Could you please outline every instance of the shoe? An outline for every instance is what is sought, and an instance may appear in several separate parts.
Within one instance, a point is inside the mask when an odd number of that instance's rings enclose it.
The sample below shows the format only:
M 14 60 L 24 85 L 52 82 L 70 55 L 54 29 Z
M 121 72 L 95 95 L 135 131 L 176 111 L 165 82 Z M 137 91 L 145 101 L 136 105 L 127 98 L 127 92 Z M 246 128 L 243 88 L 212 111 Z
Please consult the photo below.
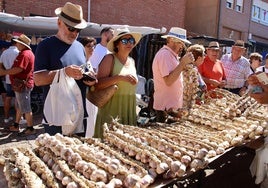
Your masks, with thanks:
M 9 117 L 9 118 L 4 119 L 4 123 L 8 123 L 13 120 L 13 117 Z
M 15 126 L 13 125 L 9 127 L 9 131 L 14 132 L 19 132 L 19 126 Z
M 21 119 L 19 123 L 20 124 L 26 124 L 28 122 L 24 119 Z
M 18 133 L 18 136 L 26 136 L 34 134 L 36 134 L 36 130 L 34 129 L 32 129 L 28 127 L 27 128 L 23 130 L 23 131 Z

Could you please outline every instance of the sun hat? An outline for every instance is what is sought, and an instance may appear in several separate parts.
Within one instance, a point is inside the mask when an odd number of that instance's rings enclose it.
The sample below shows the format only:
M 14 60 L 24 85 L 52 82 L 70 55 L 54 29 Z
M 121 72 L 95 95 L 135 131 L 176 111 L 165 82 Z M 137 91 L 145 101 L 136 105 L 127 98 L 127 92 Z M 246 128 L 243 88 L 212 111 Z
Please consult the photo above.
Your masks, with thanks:
M 125 35 L 132 35 L 132 36 L 135 40 L 135 45 L 133 46 L 136 46 L 140 40 L 142 36 L 141 33 L 135 32 L 129 32 L 131 31 L 127 28 L 119 28 L 117 29 L 116 29 L 114 33 L 114 37 L 108 42 L 107 47 L 110 52 L 114 52 L 114 42 L 118 40 L 120 38 Z
M 178 27 L 172 27 L 168 33 L 167 35 L 163 35 L 162 38 L 165 38 L 170 37 L 178 39 L 185 43 L 190 44 L 192 43 L 188 40 L 187 39 L 186 30 Z
M 16 39 L 15 37 L 13 40 L 14 41 L 23 45 L 29 49 L 31 49 L 30 44 L 31 43 L 31 39 L 29 39 L 26 35 L 22 34 Z
M 215 41 L 211 41 L 213 42 L 210 42 L 207 48 L 207 49 L 211 49 L 218 50 L 220 49 L 219 43 Z
M 245 48 L 245 44 L 243 40 L 236 40 L 236 41 L 233 46 L 243 48 Z
M 65 23 L 68 25 L 78 29 L 83 29 L 87 27 L 87 23 L 83 18 L 83 14 L 82 7 L 79 5 L 73 4 L 69 2 L 68 2 L 62 7 L 60 7 L 55 10 L 55 14 Z

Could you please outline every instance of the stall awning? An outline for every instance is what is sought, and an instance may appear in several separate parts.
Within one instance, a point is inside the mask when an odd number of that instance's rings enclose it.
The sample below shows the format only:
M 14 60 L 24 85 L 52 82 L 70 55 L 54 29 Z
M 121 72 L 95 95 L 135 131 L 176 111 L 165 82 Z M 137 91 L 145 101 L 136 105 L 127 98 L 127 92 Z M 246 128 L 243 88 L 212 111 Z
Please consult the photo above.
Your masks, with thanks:
M 11 14 L 4 13 L 0 13 L 0 31 L 8 33 L 12 33 L 15 32 L 19 33 L 23 33 L 27 35 L 46 36 L 52 35 L 56 33 L 57 31 L 57 17 L 48 17 L 36 16 L 22 17 Z M 102 28 L 109 26 L 113 27 L 114 29 L 122 27 L 128 27 L 130 31 L 136 32 L 140 32 L 144 35 L 149 34 L 160 33 L 164 33 L 166 32 L 166 28 L 158 28 L 138 26 L 121 25 L 109 24 L 100 24 L 96 23 L 88 22 L 88 26 L 83 30 L 81 31 L 80 36 L 86 36 L 99 37 L 99 34 Z

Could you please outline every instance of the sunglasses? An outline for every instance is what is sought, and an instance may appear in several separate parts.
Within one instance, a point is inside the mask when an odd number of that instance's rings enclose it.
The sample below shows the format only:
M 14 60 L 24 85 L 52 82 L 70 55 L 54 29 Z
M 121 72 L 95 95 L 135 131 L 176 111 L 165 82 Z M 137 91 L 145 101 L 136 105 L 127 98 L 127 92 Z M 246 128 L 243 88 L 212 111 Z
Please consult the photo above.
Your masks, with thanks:
M 126 45 L 128 43 L 133 44 L 131 45 L 135 44 L 135 39 L 134 38 L 130 38 L 126 39 L 128 38 L 124 38 L 120 40 L 123 45 Z
M 78 33 L 83 29 L 78 29 L 68 25 L 69 24 L 64 23 L 68 30 L 68 31 L 72 32 L 76 31 Z
M 91 45 L 90 43 L 85 46 L 88 48 L 95 49 L 95 45 Z

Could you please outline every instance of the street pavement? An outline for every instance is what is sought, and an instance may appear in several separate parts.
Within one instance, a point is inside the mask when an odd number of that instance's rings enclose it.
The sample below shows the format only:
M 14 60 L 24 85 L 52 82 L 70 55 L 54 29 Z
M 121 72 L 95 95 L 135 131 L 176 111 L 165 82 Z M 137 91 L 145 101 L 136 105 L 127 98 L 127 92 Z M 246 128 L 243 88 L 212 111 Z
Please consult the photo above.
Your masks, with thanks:
M 3 107 L 0 107 L 0 150 L 6 147 L 15 144 L 16 146 L 16 144 L 28 142 L 35 139 L 40 134 L 44 133 L 44 129 L 42 125 L 41 126 L 42 117 L 42 113 L 34 114 L 33 117 L 33 123 L 34 127 L 36 130 L 36 134 L 25 136 L 19 136 L 17 132 L 11 132 L 5 131 L 3 130 L 13 124 L 13 120 L 8 123 L 4 123 Z M 22 124 L 20 126 L 21 131 L 28 125 L 24 124 L 26 123 Z M 15 113 L 14 111 L 11 115 L 15 118 Z
M 38 135 L 44 133 L 44 129 L 42 125 L 41 124 L 42 118 L 42 114 L 40 111 L 38 114 L 34 114 L 33 117 L 33 124 L 36 131 L 36 133 L 32 135 L 24 136 L 19 136 L 17 132 L 12 132 L 4 131 L 4 128 L 6 128 L 11 125 L 12 125 L 13 121 L 12 121 L 8 123 L 4 123 L 4 116 L 3 107 L 0 107 L 0 156 L 5 148 L 15 147 L 19 146 L 20 147 L 28 147 L 33 148 L 35 147 L 34 142 Z M 0 165 L 0 188 L 7 188 L 8 186 L 5 177 L 3 173 L 3 167 L 4 166 Z M 21 132 L 26 126 L 26 124 L 21 124 L 20 126 Z M 15 112 L 12 108 L 11 113 L 12 117 L 15 118 Z

